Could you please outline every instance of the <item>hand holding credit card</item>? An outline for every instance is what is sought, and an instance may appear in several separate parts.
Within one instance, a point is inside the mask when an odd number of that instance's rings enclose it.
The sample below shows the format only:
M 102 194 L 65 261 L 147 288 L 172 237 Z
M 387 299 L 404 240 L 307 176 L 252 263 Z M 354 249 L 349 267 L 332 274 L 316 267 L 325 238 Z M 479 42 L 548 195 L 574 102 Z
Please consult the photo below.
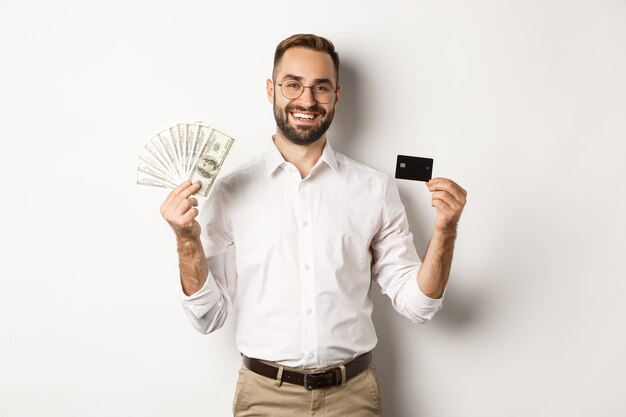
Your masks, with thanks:
M 395 178 L 420 181 L 428 182 L 432 177 L 433 160 L 434 159 L 402 155 L 398 155 L 397 160 Z

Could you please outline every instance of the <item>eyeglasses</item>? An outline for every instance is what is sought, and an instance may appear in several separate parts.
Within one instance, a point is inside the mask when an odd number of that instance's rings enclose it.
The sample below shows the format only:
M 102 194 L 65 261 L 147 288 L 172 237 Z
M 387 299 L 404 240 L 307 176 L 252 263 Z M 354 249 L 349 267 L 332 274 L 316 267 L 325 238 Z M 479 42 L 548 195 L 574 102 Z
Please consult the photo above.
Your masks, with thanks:
M 303 93 L 305 88 L 310 88 L 314 98 L 319 104 L 328 104 L 333 98 L 337 91 L 330 82 L 324 82 L 316 84 L 312 86 L 306 86 L 299 81 L 291 79 L 283 80 L 283 83 L 277 84 L 281 89 L 283 96 L 288 99 L 293 100 L 299 98 Z

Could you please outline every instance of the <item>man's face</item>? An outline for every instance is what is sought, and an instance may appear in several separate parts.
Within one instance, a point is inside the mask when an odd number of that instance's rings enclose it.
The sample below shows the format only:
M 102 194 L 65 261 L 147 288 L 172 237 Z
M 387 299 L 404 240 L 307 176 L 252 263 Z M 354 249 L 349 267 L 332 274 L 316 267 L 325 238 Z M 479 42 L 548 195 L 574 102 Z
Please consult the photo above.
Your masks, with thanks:
M 299 47 L 286 50 L 275 71 L 273 84 L 271 80 L 267 80 L 267 88 L 268 98 L 273 104 L 274 115 L 279 132 L 287 139 L 293 143 L 301 145 L 308 145 L 320 139 L 325 133 L 333 121 L 335 106 L 339 99 L 339 89 L 329 103 L 322 104 L 315 100 L 311 88 L 305 88 L 301 96 L 291 100 L 284 97 L 278 84 L 282 84 L 286 80 L 296 79 L 306 86 L 312 86 L 325 81 L 338 89 L 334 65 L 331 57 L 327 53 Z

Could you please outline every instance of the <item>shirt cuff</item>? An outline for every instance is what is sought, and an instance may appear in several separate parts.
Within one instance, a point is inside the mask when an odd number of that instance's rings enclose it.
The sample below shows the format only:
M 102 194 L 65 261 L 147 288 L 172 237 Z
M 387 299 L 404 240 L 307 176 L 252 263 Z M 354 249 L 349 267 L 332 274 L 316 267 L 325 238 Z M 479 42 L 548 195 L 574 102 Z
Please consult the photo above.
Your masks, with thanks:
M 410 309 L 418 316 L 423 319 L 430 320 L 442 307 L 443 300 L 445 295 L 445 290 L 440 299 L 436 299 L 430 298 L 421 291 L 417 282 L 416 275 L 412 275 L 407 286 L 406 291 L 407 305 L 412 307 Z
M 186 295 L 183 291 L 181 285 L 179 288 L 181 302 L 184 308 L 188 310 L 197 318 L 204 316 L 219 300 L 220 290 L 210 273 L 203 287 L 198 291 L 190 295 Z

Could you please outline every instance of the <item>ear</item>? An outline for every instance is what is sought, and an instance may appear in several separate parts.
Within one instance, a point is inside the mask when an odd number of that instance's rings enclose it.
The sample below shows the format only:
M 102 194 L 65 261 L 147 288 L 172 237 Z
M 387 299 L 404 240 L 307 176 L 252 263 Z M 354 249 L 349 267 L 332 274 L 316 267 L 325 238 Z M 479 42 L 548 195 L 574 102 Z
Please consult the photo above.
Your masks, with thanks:
M 340 87 L 338 84 L 337 89 L 334 102 L 335 106 L 337 105 L 340 99 L 341 91 L 341 85 Z
M 271 79 L 267 79 L 266 82 L 266 89 L 268 101 L 273 104 L 274 98 L 274 84 Z

